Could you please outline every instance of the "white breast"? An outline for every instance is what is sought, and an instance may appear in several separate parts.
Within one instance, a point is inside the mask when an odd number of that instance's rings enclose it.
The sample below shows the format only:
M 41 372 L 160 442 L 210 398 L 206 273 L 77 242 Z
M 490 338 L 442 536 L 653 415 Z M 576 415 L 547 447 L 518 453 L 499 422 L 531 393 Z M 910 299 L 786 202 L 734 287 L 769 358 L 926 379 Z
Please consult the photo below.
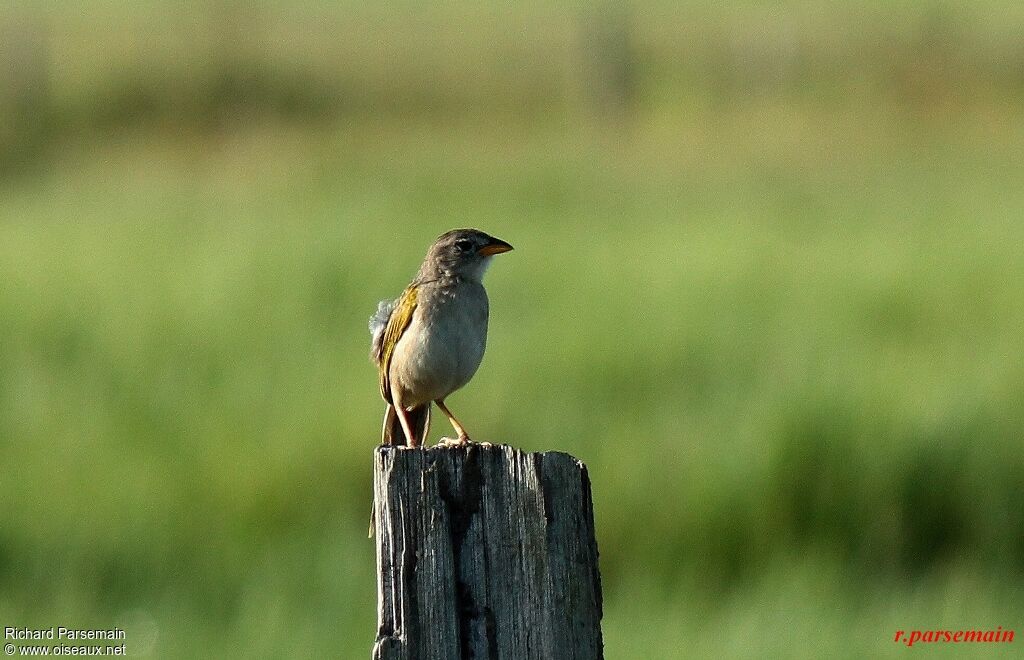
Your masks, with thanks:
M 488 302 L 483 286 L 475 282 L 464 282 L 453 290 L 451 295 L 442 294 L 438 291 L 425 291 L 421 294 L 431 302 L 417 307 L 409 326 L 396 346 L 391 365 L 391 378 L 393 393 L 403 406 L 411 406 L 443 398 L 468 383 L 478 369 L 485 352 L 488 314 Z

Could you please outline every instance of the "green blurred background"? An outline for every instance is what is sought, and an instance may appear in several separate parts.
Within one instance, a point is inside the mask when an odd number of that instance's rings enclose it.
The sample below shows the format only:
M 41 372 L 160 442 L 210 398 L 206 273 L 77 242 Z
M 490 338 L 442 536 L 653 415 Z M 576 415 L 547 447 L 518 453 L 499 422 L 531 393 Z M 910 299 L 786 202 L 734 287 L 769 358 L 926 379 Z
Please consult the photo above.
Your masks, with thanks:
M 367 657 L 376 631 L 373 544 L 364 537 L 371 496 L 371 458 L 383 409 L 368 352 L 367 318 L 379 299 L 398 295 L 433 237 L 452 227 L 477 226 L 516 245 L 488 273 L 492 320 L 488 355 L 472 385 L 449 400 L 477 438 L 575 454 L 590 466 L 601 555 L 607 658 L 742 657 L 904 657 L 895 630 L 1021 628 L 1024 611 L 1024 6 L 1016 2 L 707 2 L 422 4 L 138 2 L 6 2 L 0 10 L 0 626 L 124 626 L 129 650 L 161 657 Z M 929 655 L 1008 656 L 1018 644 L 925 648 Z

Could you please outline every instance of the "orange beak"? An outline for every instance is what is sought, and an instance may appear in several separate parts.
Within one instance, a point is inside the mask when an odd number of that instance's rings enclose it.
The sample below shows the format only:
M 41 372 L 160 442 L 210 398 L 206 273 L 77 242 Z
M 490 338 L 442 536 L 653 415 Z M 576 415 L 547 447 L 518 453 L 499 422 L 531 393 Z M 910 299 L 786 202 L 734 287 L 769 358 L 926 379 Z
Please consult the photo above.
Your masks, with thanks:
M 506 252 L 513 250 L 512 246 L 506 242 L 499 239 L 492 239 L 494 241 L 480 248 L 478 253 L 482 256 L 489 256 Z

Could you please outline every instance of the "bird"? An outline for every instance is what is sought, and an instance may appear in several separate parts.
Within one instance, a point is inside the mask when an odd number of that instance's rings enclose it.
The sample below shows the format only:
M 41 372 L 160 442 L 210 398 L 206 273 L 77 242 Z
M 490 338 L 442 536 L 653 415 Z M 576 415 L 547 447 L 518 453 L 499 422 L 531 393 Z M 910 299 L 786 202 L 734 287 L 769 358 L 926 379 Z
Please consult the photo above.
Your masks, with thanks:
M 382 444 L 418 447 L 425 442 L 430 423 L 431 406 L 434 402 L 448 419 L 457 434 L 457 439 L 443 439 L 439 444 L 462 446 L 472 442 L 464 426 L 444 402 L 448 396 L 468 383 L 477 371 L 485 352 L 490 302 L 481 281 L 494 256 L 513 250 L 512 245 L 479 230 L 466 228 L 448 231 L 437 238 L 429 248 L 416 276 L 397 299 L 381 301 L 369 321 L 371 340 L 371 358 L 378 370 L 380 393 L 386 404 L 382 432 Z

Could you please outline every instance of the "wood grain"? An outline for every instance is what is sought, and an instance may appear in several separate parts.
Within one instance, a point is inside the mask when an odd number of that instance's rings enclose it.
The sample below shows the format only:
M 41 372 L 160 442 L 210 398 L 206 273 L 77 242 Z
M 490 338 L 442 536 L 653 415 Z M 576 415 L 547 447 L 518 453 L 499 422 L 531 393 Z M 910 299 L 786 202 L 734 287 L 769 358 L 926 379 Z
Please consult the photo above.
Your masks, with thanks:
M 470 445 L 466 447 L 419 449 L 379 446 L 375 452 L 374 475 L 378 589 L 378 631 L 372 657 L 376 660 L 526 660 L 595 660 L 603 657 L 601 629 L 601 592 L 590 483 L 585 464 L 561 452 L 525 453 L 508 446 Z

